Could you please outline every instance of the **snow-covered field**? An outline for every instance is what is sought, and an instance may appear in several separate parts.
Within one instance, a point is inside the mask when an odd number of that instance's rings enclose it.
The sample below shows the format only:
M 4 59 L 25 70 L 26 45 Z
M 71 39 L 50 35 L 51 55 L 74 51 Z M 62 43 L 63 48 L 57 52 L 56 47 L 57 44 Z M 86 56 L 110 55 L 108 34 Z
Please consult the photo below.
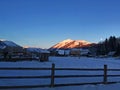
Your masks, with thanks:
M 35 67 L 51 67 L 52 63 L 56 64 L 55 65 L 55 67 L 66 68 L 103 68 L 104 64 L 108 65 L 108 68 L 115 68 L 120 69 L 120 59 L 118 58 L 95 58 L 79 57 L 81 58 L 75 57 L 50 57 L 48 62 L 29 61 L 15 62 L 0 62 L 0 67 Z M 59 87 L 51 88 L 47 87 L 43 88 L 19 89 L 7 89 L 10 90 L 114 90 L 119 90 L 120 86 L 120 85 L 118 82 L 117 84 L 113 84 L 105 85 L 102 84 L 98 85 L 90 85 L 72 86 Z M 0 86 L 11 85 L 33 85 L 46 84 L 50 84 L 50 79 L 12 79 L 14 80 L 8 79 L 1 79 L 0 82 Z M 0 70 L 0 76 L 16 76 L 21 75 L 25 76 L 46 75 L 50 75 L 50 71 L 16 71 L 18 70 L 9 71 L 5 70 L 7 71 Z M 94 78 L 95 77 L 91 78 L 79 78 L 75 79 L 75 78 L 70 79 L 70 78 L 65 79 L 59 78 L 61 79 L 55 79 L 55 83 L 59 84 L 60 83 L 75 83 L 97 81 L 103 81 L 103 77 L 97 78 L 99 77 Z M 58 75 L 70 75 L 80 75 L 85 74 L 83 75 L 98 74 L 102 74 L 104 73 L 100 71 L 98 72 L 93 72 L 93 73 L 90 71 L 85 72 L 81 71 L 56 71 L 55 74 Z M 120 78 L 110 78 L 107 80 L 112 81 L 120 81 Z M 112 71 L 108 73 L 111 74 L 120 74 L 120 72 L 112 72 Z M 0 89 L 0 90 L 4 90 L 2 89 Z

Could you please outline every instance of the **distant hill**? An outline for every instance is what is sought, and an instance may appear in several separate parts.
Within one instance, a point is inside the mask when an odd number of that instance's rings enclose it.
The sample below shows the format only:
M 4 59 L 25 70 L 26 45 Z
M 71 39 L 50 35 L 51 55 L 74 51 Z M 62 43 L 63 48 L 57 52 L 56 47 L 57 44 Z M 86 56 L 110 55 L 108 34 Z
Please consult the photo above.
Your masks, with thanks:
M 5 50 L 9 52 L 21 52 L 23 48 L 23 47 L 11 41 L 5 40 L 0 40 L 0 50 Z
M 8 46 L 11 47 L 21 47 L 21 46 L 11 41 L 5 40 L 0 40 L 0 47 L 3 48 Z
M 25 48 L 26 52 L 37 53 L 48 53 L 50 52 L 46 49 L 43 49 L 35 47 L 25 47 L 24 50 Z
M 53 48 L 54 49 L 63 49 L 74 48 L 87 47 L 91 46 L 93 44 L 89 42 L 84 40 L 76 40 L 66 39 L 68 40 L 64 40 L 58 43 L 57 44 L 52 46 L 51 49 Z

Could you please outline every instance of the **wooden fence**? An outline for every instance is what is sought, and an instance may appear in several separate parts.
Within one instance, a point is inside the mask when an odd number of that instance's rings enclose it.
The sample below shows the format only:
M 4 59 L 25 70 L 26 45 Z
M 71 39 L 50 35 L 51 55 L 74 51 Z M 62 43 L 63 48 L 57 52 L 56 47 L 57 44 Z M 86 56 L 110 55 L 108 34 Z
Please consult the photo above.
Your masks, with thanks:
M 112 75 L 111 73 L 109 76 L 107 72 L 110 71 L 120 71 L 120 69 L 108 69 L 106 64 L 105 66 L 104 64 L 104 68 L 95 68 L 97 69 L 89 68 L 55 68 L 55 63 L 54 65 L 53 63 L 51 68 L 13 68 L 15 67 L 11 68 L 0 68 L 0 72 L 2 70 L 23 70 L 21 71 L 26 70 L 49 70 L 51 71 L 51 75 L 37 76 L 0 76 L 0 80 L 3 79 L 38 79 L 36 78 L 40 79 L 44 79 L 43 78 L 47 79 L 47 78 L 51 80 L 51 83 L 50 84 L 40 85 L 30 85 L 14 86 L 0 86 L 0 89 L 10 89 L 25 88 L 33 88 L 46 87 L 50 87 L 65 86 L 72 86 L 79 85 L 94 84 L 108 84 L 117 83 L 117 81 L 111 82 L 108 81 L 108 77 L 120 77 L 120 75 L 117 74 L 115 75 L 116 74 Z M 80 78 L 85 77 L 103 77 L 103 81 L 101 82 L 92 82 L 80 83 L 82 82 L 78 83 L 74 83 L 70 82 L 67 84 L 62 84 L 64 83 L 58 84 L 56 84 L 55 81 L 56 78 L 78 78 L 82 77 Z M 104 74 L 94 75 L 55 75 L 56 70 L 57 71 L 61 72 L 59 71 L 64 71 L 62 70 L 69 71 L 92 71 L 90 72 L 95 71 L 102 71 L 103 73 Z

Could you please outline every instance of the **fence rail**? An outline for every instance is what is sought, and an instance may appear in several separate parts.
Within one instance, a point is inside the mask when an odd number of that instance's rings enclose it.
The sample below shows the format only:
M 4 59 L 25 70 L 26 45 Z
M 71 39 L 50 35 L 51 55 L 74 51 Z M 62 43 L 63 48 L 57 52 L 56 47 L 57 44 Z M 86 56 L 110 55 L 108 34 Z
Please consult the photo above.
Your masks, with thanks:
M 114 82 L 110 82 L 108 81 L 108 77 L 120 77 L 120 74 L 108 74 L 108 71 L 120 71 L 120 69 L 109 69 L 108 70 L 107 65 L 104 65 L 103 69 L 101 68 L 95 68 L 97 69 L 91 68 L 55 68 L 55 63 L 54 65 L 53 63 L 51 68 L 20 68 L 10 67 L 12 68 L 4 67 L 5 68 L 1 67 L 0 70 L 34 70 L 32 71 L 37 70 L 47 70 L 51 71 L 50 75 L 46 75 L 42 76 L 43 75 L 33 76 L 0 76 L 0 79 L 38 79 L 36 78 L 41 79 L 48 79 L 52 80 L 50 82 L 50 84 L 42 85 L 30 85 L 14 86 L 0 86 L 0 89 L 5 89 L 20 88 L 31 88 L 46 87 L 50 87 L 65 86 L 72 86 L 79 85 L 94 84 L 110 84 L 115 83 L 118 81 Z M 80 78 L 81 76 L 81 78 L 85 77 L 83 78 L 96 77 L 103 77 L 103 81 L 101 82 L 88 82 L 78 83 L 74 83 L 70 82 L 65 84 L 64 83 L 58 84 L 55 83 L 55 79 L 58 78 Z M 92 71 L 90 72 L 95 71 L 103 71 L 103 74 L 89 75 L 55 75 L 55 72 L 58 71 L 60 72 L 61 70 L 70 71 Z

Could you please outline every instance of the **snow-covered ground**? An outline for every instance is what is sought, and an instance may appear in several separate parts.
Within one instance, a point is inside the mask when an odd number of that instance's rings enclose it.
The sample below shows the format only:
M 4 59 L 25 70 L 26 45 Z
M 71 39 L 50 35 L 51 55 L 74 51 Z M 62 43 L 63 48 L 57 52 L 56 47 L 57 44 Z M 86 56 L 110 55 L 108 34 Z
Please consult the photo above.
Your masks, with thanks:
M 56 64 L 55 65 L 55 67 L 66 68 L 103 68 L 104 64 L 108 65 L 108 68 L 115 68 L 120 69 L 120 59 L 114 58 L 97 58 L 77 57 L 50 57 L 48 62 L 29 61 L 15 62 L 0 62 L 0 67 L 34 67 L 51 67 L 52 63 Z M 51 88 L 47 87 L 43 88 L 19 89 L 7 89 L 10 90 L 114 90 L 119 90 L 120 86 L 120 85 L 118 82 L 117 84 L 113 84 L 105 85 L 101 84 L 97 85 L 90 85 L 72 86 L 59 87 Z M 0 86 L 11 85 L 33 85 L 46 84 L 50 84 L 50 79 L 12 79 L 14 80 L 6 79 L 1 79 L 0 82 Z M 0 76 L 16 76 L 21 75 L 25 76 L 46 75 L 50 75 L 50 71 L 18 71 L 14 70 L 12 71 L 8 71 L 0 70 Z M 94 77 L 92 78 L 76 78 L 69 79 L 71 78 L 64 79 L 66 78 L 55 79 L 55 83 L 59 84 L 60 83 L 75 83 L 97 81 L 103 81 L 103 77 L 97 78 L 99 77 L 94 78 Z M 87 75 L 99 74 L 103 74 L 103 72 L 102 71 L 94 72 L 89 71 L 85 72 L 81 71 L 56 71 L 55 74 L 58 75 L 83 75 L 81 74 Z M 112 81 L 120 81 L 120 78 L 110 78 L 107 80 Z M 112 71 L 107 73 L 111 74 L 120 74 L 120 72 L 116 72 Z M 4 90 L 2 89 L 0 89 L 0 90 Z

